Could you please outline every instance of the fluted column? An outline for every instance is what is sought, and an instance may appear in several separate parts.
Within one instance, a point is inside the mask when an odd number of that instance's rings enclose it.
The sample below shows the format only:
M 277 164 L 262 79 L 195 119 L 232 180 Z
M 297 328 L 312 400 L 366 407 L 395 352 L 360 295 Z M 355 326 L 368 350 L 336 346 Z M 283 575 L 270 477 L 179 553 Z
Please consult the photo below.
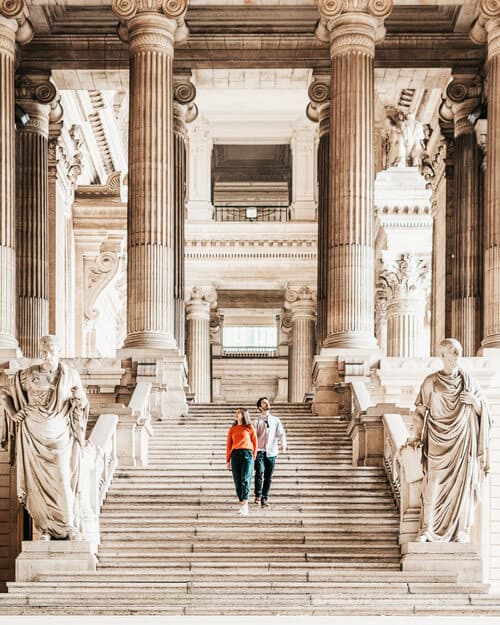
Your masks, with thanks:
M 479 16 L 471 32 L 472 38 L 478 42 L 487 41 L 488 132 L 487 143 L 487 162 L 485 212 L 484 272 L 483 300 L 484 318 L 482 348 L 500 348 L 500 212 L 498 208 L 500 193 L 500 2 L 496 0 L 481 0 Z
M 426 295 L 425 288 L 428 275 L 428 269 L 424 262 L 410 254 L 402 254 L 402 255 L 386 263 L 386 268 L 380 273 L 380 281 L 386 285 L 387 357 L 410 357 L 427 355 L 429 351 L 429 346 L 424 344 L 424 326 Z
M 289 401 L 294 402 L 304 402 L 304 396 L 311 388 L 311 376 L 314 352 L 315 313 L 316 305 L 315 297 L 310 288 L 305 286 L 298 289 L 287 288 L 286 299 L 290 306 L 291 314 L 291 348 L 289 358 Z
M 174 142 L 174 336 L 181 355 L 185 353 L 185 307 L 184 296 L 185 282 L 184 251 L 187 169 L 186 139 L 187 135 L 186 123 L 194 120 L 197 113 L 196 105 L 192 104 L 196 94 L 195 86 L 188 80 L 175 78 L 174 84 L 173 122 Z
M 187 351 L 189 371 L 188 378 L 191 391 L 194 395 L 196 403 L 206 403 L 211 401 L 211 372 L 210 349 L 210 309 L 216 298 L 215 290 L 193 287 L 191 297 L 186 304 L 187 338 Z
M 16 338 L 16 263 L 15 240 L 16 235 L 15 216 L 15 139 L 14 106 L 15 99 L 14 82 L 16 40 L 20 43 L 26 43 L 31 39 L 32 33 L 30 25 L 24 16 L 24 5 L 22 0 L 0 0 L 0 352 L 15 352 L 18 345 Z
M 49 264 L 48 253 L 49 231 L 48 198 L 48 136 L 51 105 L 56 96 L 56 91 L 47 74 L 21 74 L 16 77 L 16 89 L 17 103 L 28 117 L 27 121 L 18 125 L 16 136 L 16 232 L 17 258 L 17 335 L 22 352 L 26 357 L 33 358 L 38 357 L 38 340 L 49 331 Z
M 317 121 L 319 126 L 318 130 L 319 137 L 317 155 L 318 207 L 318 234 L 317 257 L 317 310 L 316 333 L 316 353 L 320 352 L 326 335 L 327 315 L 328 267 L 329 206 L 330 148 L 330 76 L 316 76 L 310 86 L 308 92 L 310 101 L 306 112 L 310 120 Z
M 323 38 L 329 33 L 331 61 L 330 197 L 328 228 L 328 303 L 326 337 L 323 347 L 350 348 L 376 348 L 374 333 L 374 251 L 373 212 L 374 152 L 373 143 L 374 121 L 374 64 L 375 44 L 383 30 L 383 18 L 387 16 L 392 8 L 392 0 L 319 0 L 320 24 L 317 34 Z
M 480 104 L 481 84 L 472 77 L 460 75 L 447 88 L 447 97 L 453 114 L 455 143 L 455 160 L 454 175 L 455 179 L 454 246 L 454 255 L 452 267 L 451 335 L 459 340 L 462 345 L 464 356 L 475 356 L 480 346 L 482 330 L 481 326 L 482 316 L 481 304 L 482 280 L 482 253 L 483 235 L 480 190 L 480 157 L 473 125 L 469 119 L 469 114 Z
M 171 0 L 165 3 L 158 0 L 113 0 L 113 10 L 121 21 L 120 34 L 125 37 L 127 28 L 130 53 L 129 171 L 128 232 L 127 315 L 128 333 L 123 347 L 134 348 L 169 349 L 177 347 L 174 335 L 174 196 L 173 166 L 174 162 L 173 127 L 173 76 L 172 71 L 174 42 L 178 21 L 186 11 L 187 0 Z

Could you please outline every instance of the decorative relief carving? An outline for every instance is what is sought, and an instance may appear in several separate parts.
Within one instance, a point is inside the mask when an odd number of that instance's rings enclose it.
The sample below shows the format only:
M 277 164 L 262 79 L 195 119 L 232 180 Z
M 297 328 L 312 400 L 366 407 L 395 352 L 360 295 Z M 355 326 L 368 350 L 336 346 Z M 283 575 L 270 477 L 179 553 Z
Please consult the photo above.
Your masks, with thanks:
M 100 254 L 95 260 L 94 264 L 89 268 L 88 272 L 87 289 L 85 298 L 84 313 L 85 319 L 92 320 L 96 318 L 97 312 L 94 307 L 97 299 L 104 289 L 112 280 L 115 276 L 119 267 L 119 257 L 117 253 L 111 251 L 107 251 Z
M 393 5 L 393 0 L 318 0 L 318 9 L 321 17 L 328 20 L 338 16 L 343 13 L 354 12 L 366 12 L 378 18 L 385 18 L 391 12 Z
M 123 22 L 129 21 L 138 13 L 148 13 L 161 12 L 167 17 L 173 19 L 179 18 L 186 12 L 188 4 L 188 0 L 113 0 L 112 5 L 112 9 L 116 16 Z
M 191 103 L 195 99 L 196 95 L 196 90 L 195 85 L 188 80 L 184 79 L 176 80 L 174 76 L 174 98 L 179 104 L 186 105 Z
M 24 0 L 0 0 L 0 14 L 7 18 L 16 18 L 23 12 L 24 8 Z
M 18 26 L 16 34 L 16 41 L 21 45 L 29 43 L 32 39 L 34 34 L 32 24 L 27 18 L 25 12 L 24 0 L 0 0 L 0 15 L 8 19 L 16 19 Z
M 57 93 L 57 89 L 48 79 L 42 78 L 38 81 L 35 82 L 32 78 L 24 74 L 17 74 L 15 80 L 15 84 L 16 98 L 21 99 L 31 99 L 43 104 L 50 104 L 56 99 Z
M 100 197 L 108 197 L 117 198 L 121 197 L 122 176 L 122 172 L 114 172 L 109 175 L 105 184 L 103 185 L 82 185 L 77 188 L 77 196 L 81 198 Z
M 418 292 L 426 288 L 429 275 L 429 268 L 424 260 L 409 253 L 405 253 L 386 263 L 386 268 L 381 271 L 379 275 L 380 280 L 379 285 L 379 289 L 385 290 L 386 297 L 389 301 L 392 300 L 406 299 L 413 296 Z
M 393 107 L 387 107 L 386 109 L 389 126 L 388 131 L 385 137 L 384 146 L 386 153 L 386 161 L 389 167 L 397 167 L 420 166 L 424 149 L 425 133 L 423 124 L 417 119 L 413 113 L 406 113 L 400 109 Z

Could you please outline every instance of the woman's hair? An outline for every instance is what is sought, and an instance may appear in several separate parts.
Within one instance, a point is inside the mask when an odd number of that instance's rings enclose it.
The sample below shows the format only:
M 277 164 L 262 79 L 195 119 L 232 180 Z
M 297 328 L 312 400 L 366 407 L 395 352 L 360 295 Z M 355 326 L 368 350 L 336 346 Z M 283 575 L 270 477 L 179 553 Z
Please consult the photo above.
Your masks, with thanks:
M 251 421 L 250 414 L 249 410 L 243 407 L 238 407 L 235 412 L 239 412 L 242 416 L 242 422 L 241 424 L 245 426 L 249 426 L 251 425 Z M 238 423 L 237 418 L 232 425 L 237 425 Z

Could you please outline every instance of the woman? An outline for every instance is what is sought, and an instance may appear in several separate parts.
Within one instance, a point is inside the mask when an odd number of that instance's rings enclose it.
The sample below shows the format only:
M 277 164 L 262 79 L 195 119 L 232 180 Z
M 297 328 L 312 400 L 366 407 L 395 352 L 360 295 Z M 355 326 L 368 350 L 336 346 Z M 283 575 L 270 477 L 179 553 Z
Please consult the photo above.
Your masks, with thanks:
M 236 491 L 240 504 L 238 514 L 244 515 L 248 515 L 248 501 L 250 490 L 251 479 L 253 472 L 254 463 L 257 453 L 257 438 L 255 428 L 251 423 L 249 411 L 239 406 L 235 413 L 235 421 L 228 431 L 226 449 L 226 465 L 228 470 L 232 470 Z

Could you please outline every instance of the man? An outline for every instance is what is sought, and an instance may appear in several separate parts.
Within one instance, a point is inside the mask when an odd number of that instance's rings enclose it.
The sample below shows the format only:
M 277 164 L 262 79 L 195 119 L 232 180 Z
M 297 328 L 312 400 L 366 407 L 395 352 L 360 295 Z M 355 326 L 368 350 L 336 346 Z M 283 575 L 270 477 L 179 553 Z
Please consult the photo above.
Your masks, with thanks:
M 254 425 L 257 433 L 257 457 L 255 461 L 255 504 L 259 504 L 263 507 L 269 507 L 268 499 L 275 463 L 279 452 L 286 452 L 287 448 L 286 437 L 285 431 L 279 418 L 274 416 L 270 412 L 270 400 L 266 397 L 262 397 L 257 402 L 257 406 L 261 413 L 261 417 L 255 421 Z

